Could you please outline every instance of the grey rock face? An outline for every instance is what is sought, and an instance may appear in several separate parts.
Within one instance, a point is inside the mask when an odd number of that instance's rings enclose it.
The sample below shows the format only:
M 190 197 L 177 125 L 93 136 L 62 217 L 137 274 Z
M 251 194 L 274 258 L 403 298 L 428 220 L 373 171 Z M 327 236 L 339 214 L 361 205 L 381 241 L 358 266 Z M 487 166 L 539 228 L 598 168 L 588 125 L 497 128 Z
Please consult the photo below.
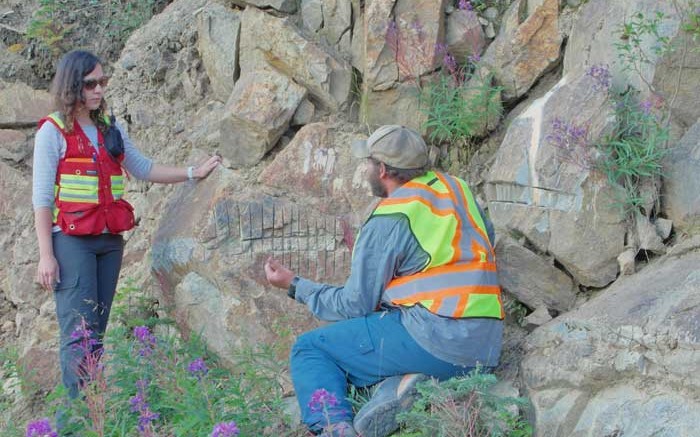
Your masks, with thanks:
M 566 76 L 547 94 L 533 103 L 511 123 L 487 178 L 486 192 L 491 216 L 496 227 L 518 236 L 523 236 L 540 252 L 550 254 L 581 284 L 601 287 L 613 281 L 617 273 L 616 257 L 624 250 L 625 225 L 621 215 L 612 202 L 612 188 L 603 177 L 591 171 L 596 158 L 589 143 L 571 144 L 555 141 L 553 134 L 562 129 L 559 122 L 586 127 L 588 141 L 600 135 L 611 121 L 611 109 L 605 93 L 592 89 L 592 79 L 586 76 L 574 77 Z
M 602 294 L 574 310 L 535 330 L 526 343 L 526 354 L 521 366 L 526 391 L 534 406 L 538 435 L 554 437 L 620 435 L 633 435 L 637 437 L 666 436 L 695 437 L 700 419 L 700 381 L 695 374 L 700 362 L 700 276 L 697 271 L 700 255 L 697 251 L 674 257 L 668 257 L 633 276 L 623 277 Z
M 328 110 L 339 110 L 345 108 L 349 101 L 352 76 L 350 64 L 336 56 L 331 50 L 304 37 L 299 29 L 288 19 L 277 18 L 253 8 L 247 8 L 242 15 L 241 46 L 240 62 L 242 75 L 247 73 L 254 74 L 261 70 L 274 70 L 286 76 L 307 89 L 310 94 Z
M 664 172 L 665 176 L 662 200 L 665 214 L 673 221 L 675 226 L 681 229 L 695 233 L 700 229 L 700 174 L 698 170 L 700 166 L 700 120 L 689 129 L 681 140 L 672 149 L 664 165 Z

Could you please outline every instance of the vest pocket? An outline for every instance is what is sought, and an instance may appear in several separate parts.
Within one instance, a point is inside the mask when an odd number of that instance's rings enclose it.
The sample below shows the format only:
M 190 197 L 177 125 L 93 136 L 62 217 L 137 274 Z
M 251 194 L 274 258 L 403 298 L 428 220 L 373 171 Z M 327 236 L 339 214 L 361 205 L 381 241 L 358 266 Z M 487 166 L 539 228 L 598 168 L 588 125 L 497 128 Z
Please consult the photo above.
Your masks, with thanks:
M 126 201 L 122 199 L 119 199 L 109 205 L 105 210 L 105 218 L 107 227 L 111 233 L 120 233 L 132 229 L 135 225 L 135 217 L 133 211 L 133 207 Z
M 101 234 L 104 227 L 104 221 L 100 213 L 100 209 L 96 204 L 94 207 L 80 210 L 76 210 L 75 205 L 68 207 L 64 204 L 59 207 L 58 224 L 63 232 L 68 235 L 97 235 Z

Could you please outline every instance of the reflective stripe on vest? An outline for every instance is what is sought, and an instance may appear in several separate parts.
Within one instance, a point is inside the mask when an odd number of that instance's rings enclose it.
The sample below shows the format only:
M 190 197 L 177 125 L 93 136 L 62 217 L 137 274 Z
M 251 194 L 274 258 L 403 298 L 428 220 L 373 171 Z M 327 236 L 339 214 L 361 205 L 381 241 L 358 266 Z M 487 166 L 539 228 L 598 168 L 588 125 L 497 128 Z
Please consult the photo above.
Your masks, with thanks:
M 434 313 L 452 318 L 471 317 L 488 317 L 502 319 L 504 315 L 493 249 L 489 241 L 485 225 L 473 196 L 464 181 L 441 173 L 430 172 L 405 184 L 381 202 L 371 216 L 401 214 L 407 217 L 412 232 L 421 246 L 431 257 L 421 272 L 392 280 L 385 291 L 385 298 L 396 304 L 410 306 L 419 303 Z
M 72 202 L 91 203 L 95 204 L 99 203 L 98 191 L 99 181 L 98 176 L 88 176 L 69 174 L 60 174 L 58 186 L 61 188 L 58 191 L 58 200 L 62 202 Z
M 99 203 L 99 177 L 96 175 L 89 175 L 83 174 L 79 169 L 74 174 L 62 173 L 57 176 L 57 183 L 55 186 L 55 194 L 60 202 L 67 202 L 97 204 Z M 110 189 L 112 197 L 115 202 L 123 197 L 125 188 L 123 174 L 112 174 L 110 177 Z M 56 112 L 51 114 L 47 117 L 58 127 L 65 136 L 65 125 L 59 113 Z M 64 158 L 65 162 L 91 164 L 96 162 L 93 158 L 85 157 L 72 157 L 70 158 Z M 110 122 L 109 117 L 105 115 L 104 120 L 108 125 Z M 55 208 L 54 213 L 54 218 L 59 213 Z

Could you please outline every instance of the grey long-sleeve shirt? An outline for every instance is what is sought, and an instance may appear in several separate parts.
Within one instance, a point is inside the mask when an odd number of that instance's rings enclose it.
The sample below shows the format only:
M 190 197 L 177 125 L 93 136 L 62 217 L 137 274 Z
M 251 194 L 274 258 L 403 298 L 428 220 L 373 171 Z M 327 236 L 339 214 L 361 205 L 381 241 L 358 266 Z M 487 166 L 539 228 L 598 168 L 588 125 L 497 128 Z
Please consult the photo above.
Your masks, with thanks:
M 378 216 L 370 219 L 364 226 L 355 244 L 351 273 L 344 286 L 336 286 L 318 283 L 301 278 L 296 286 L 296 300 L 307 305 L 311 312 L 321 320 L 335 321 L 364 316 L 375 311 L 386 284 L 394 277 L 410 275 L 421 270 L 427 261 L 428 255 L 420 246 L 410 230 L 408 220 L 402 216 Z M 502 320 L 482 318 L 467 318 L 455 319 L 437 316 L 418 304 L 412 307 L 400 307 L 402 324 L 419 345 L 436 357 L 450 363 L 467 366 L 483 365 L 494 366 L 498 364 L 501 348 L 503 325 Z M 492 229 L 489 222 L 489 237 L 493 242 Z
M 56 126 L 50 122 L 45 122 L 37 132 L 35 139 L 33 162 L 33 174 L 32 201 L 34 209 L 41 207 L 54 208 L 54 186 L 59 160 L 65 156 L 66 148 L 66 142 L 63 136 Z M 152 168 L 153 161 L 143 156 L 133 144 L 121 126 L 117 122 L 117 126 L 121 133 L 124 141 L 125 157 L 123 164 L 129 173 L 138 179 L 146 179 Z M 82 126 L 83 130 L 93 146 L 97 148 L 98 141 L 97 126 Z

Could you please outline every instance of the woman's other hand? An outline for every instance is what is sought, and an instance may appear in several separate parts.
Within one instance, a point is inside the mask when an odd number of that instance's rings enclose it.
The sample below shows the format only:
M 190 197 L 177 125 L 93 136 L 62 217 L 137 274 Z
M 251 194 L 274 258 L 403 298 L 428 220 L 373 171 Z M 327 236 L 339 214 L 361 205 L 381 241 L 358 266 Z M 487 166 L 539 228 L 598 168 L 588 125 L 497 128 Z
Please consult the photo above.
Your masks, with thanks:
M 46 291 L 53 291 L 55 284 L 60 283 L 59 267 L 55 257 L 53 256 L 46 256 L 44 257 L 40 257 L 38 266 L 37 281 Z

